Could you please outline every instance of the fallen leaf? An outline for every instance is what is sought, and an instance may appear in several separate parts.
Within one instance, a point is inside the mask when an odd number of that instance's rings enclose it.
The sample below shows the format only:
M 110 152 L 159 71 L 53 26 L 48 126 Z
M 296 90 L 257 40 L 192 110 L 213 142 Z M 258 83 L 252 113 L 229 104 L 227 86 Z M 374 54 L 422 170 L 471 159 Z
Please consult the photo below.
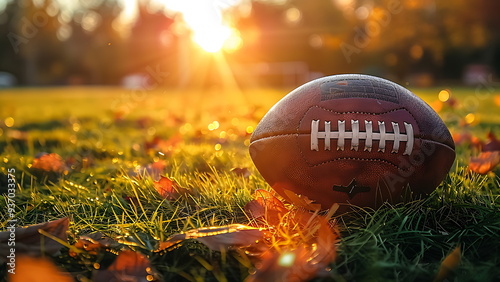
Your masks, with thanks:
M 494 133 L 490 131 L 487 136 L 487 142 L 482 146 L 482 150 L 483 152 L 500 151 L 500 140 L 497 139 Z
M 276 225 L 280 223 L 280 219 L 284 213 L 288 211 L 283 203 L 270 192 L 262 189 L 257 189 L 254 194 L 254 199 L 247 203 L 244 208 L 245 212 L 250 215 L 253 219 L 262 220 L 271 225 Z
M 314 204 L 314 201 L 311 200 L 307 197 L 303 195 L 298 195 L 291 191 L 287 189 L 283 189 L 285 195 L 291 203 L 298 207 L 313 211 L 320 210 L 322 205 L 318 204 Z
M 40 224 L 23 227 L 15 227 L 15 222 L 10 220 L 7 224 L 8 231 L 0 232 L 0 263 L 6 262 L 6 257 L 10 254 L 10 250 L 12 246 L 12 242 L 15 242 L 15 252 L 17 255 L 22 254 L 33 256 L 37 256 L 45 254 L 54 255 L 62 248 L 62 245 L 58 242 L 41 234 L 39 230 L 42 230 L 47 233 L 64 241 L 67 241 L 67 232 L 69 225 L 69 219 L 67 217 Z M 14 233 L 10 231 L 14 229 Z M 15 237 L 11 237 L 13 233 Z
M 55 282 L 70 282 L 74 281 L 72 277 L 67 273 L 64 273 L 49 260 L 45 258 L 37 258 L 26 256 L 19 256 L 16 260 L 15 267 L 12 271 L 15 273 L 9 272 L 9 277 L 8 281 L 15 282 L 24 282 L 28 281 L 33 282 L 44 282 L 48 281 Z
M 118 282 L 122 281 L 133 282 L 138 282 L 157 281 L 154 271 L 148 258 L 140 253 L 128 250 L 124 250 L 118 255 L 115 260 L 107 269 L 95 271 L 92 280 L 98 282 L 102 281 L 111 282 Z
M 500 151 L 488 151 L 486 152 L 481 152 L 478 157 L 473 157 L 470 159 L 469 166 L 468 165 L 469 170 L 480 174 L 486 174 L 494 169 L 500 162 Z
M 212 250 L 217 251 L 234 247 L 242 247 L 255 244 L 263 238 L 263 230 L 250 226 L 239 224 L 230 225 L 215 227 L 208 227 L 189 230 L 181 234 L 176 234 L 170 237 L 166 242 L 160 243 L 160 248 L 156 251 L 161 251 L 187 239 L 194 239 L 204 244 Z
M 161 196 L 162 197 L 168 200 L 175 200 L 182 196 L 188 194 L 188 193 L 187 189 L 179 186 L 176 181 L 171 179 L 167 177 L 161 176 L 160 180 L 154 182 L 154 185 L 156 189 Z
M 444 281 L 452 281 L 451 276 L 453 272 L 459 265 L 461 261 L 461 249 L 460 247 L 456 247 L 452 252 L 445 257 L 441 264 L 438 272 L 434 280 L 435 282 Z
M 247 169 L 249 168 L 237 168 L 239 167 L 231 169 L 231 172 L 238 176 L 245 177 L 243 178 L 248 178 L 251 174 L 251 172 Z
M 39 153 L 35 158 L 31 166 L 32 169 L 36 169 L 48 172 L 62 173 L 67 169 L 64 161 L 61 156 L 55 153 Z
M 76 248 L 84 250 L 90 254 L 95 255 L 102 249 L 113 248 L 117 248 L 121 245 L 117 241 L 106 236 L 100 232 L 93 233 L 84 235 L 80 235 L 78 241 L 74 245 Z M 70 255 L 74 257 L 76 253 L 70 251 Z

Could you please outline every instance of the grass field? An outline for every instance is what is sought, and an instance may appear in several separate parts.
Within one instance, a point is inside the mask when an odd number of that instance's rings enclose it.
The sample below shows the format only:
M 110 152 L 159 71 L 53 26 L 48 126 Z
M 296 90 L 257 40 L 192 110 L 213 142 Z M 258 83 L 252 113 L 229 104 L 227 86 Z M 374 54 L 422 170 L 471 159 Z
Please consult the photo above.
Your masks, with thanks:
M 186 240 L 174 248 L 161 252 L 154 252 L 158 244 L 174 234 L 197 228 L 235 224 L 252 224 L 252 219 L 244 209 L 256 189 L 271 190 L 254 167 L 247 150 L 251 133 L 260 119 L 287 91 L 277 90 L 222 91 L 218 90 L 164 90 L 138 91 L 100 87 L 76 88 L 29 88 L 0 91 L 0 142 L 1 182 L 0 210 L 7 210 L 7 180 L 10 169 L 14 169 L 17 188 L 15 196 L 17 225 L 22 226 L 45 222 L 64 217 L 70 217 L 68 244 L 74 244 L 80 236 L 98 231 L 113 239 L 127 238 L 127 247 L 148 256 L 161 281 L 240 281 L 255 273 L 254 264 L 249 254 L 235 250 L 226 252 L 213 251 L 196 240 Z M 461 281 L 500 281 L 500 189 L 499 168 L 482 176 L 467 170 L 470 157 L 478 155 L 480 150 L 466 141 L 457 146 L 457 159 L 448 177 L 427 199 L 377 210 L 362 210 L 335 218 L 340 235 L 336 259 L 314 277 L 319 281 L 430 281 L 436 278 L 445 257 L 459 245 L 461 255 L 458 262 L 450 264 L 446 279 Z M 470 134 L 484 141 L 490 131 L 500 137 L 500 91 L 491 86 L 479 88 L 449 88 L 455 101 L 439 102 L 438 97 L 441 88 L 411 89 L 436 109 L 454 134 Z M 98 265 L 103 268 L 112 263 L 116 255 L 111 251 L 83 252 L 78 256 L 69 256 L 67 248 L 51 257 L 57 266 L 82 281 L 89 281 Z M 157 192 L 154 182 L 161 175 L 174 179 L 179 186 L 191 191 L 190 196 L 167 200 Z M 59 154 L 64 161 L 64 169 L 55 172 L 33 169 L 34 160 L 40 152 Z M 0 214 L 0 231 L 7 230 L 9 217 L 6 211 Z M 4 264 L 0 269 L 2 280 L 6 279 L 8 267 Z M 233 172 L 234 168 L 248 169 L 249 175 Z M 295 235 L 290 232 L 285 237 L 292 242 Z

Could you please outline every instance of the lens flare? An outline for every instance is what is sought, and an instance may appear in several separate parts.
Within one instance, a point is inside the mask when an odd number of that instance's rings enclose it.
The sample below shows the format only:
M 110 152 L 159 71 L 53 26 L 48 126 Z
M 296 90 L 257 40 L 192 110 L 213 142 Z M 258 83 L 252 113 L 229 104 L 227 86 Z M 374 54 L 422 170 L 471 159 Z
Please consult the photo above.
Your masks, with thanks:
M 223 12 L 227 9 L 234 7 L 240 4 L 241 0 L 224 1 L 218 0 L 164 0 L 165 6 L 172 11 L 180 13 L 184 22 L 192 32 L 192 40 L 200 46 L 204 50 L 211 53 L 217 52 L 224 48 L 227 42 L 230 46 L 227 48 L 233 49 L 240 44 L 233 44 L 240 38 L 237 32 L 226 23 L 223 18 Z

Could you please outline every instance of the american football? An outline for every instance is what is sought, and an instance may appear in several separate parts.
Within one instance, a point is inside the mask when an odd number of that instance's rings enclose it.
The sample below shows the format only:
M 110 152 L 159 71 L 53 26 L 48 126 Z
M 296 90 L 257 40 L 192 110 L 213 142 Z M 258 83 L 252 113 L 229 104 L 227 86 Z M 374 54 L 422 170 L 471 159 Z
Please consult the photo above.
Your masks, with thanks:
M 366 75 L 346 74 L 320 78 L 307 83 L 292 91 L 271 108 L 257 126 L 250 140 L 250 155 L 257 169 L 274 190 L 287 199 L 285 190 L 307 197 L 327 209 L 337 202 L 343 210 L 352 205 L 376 208 L 387 202 L 394 204 L 402 201 L 409 192 L 413 195 L 426 195 L 432 192 L 444 179 L 455 159 L 455 147 L 450 132 L 436 112 L 421 99 L 405 88 L 388 80 Z

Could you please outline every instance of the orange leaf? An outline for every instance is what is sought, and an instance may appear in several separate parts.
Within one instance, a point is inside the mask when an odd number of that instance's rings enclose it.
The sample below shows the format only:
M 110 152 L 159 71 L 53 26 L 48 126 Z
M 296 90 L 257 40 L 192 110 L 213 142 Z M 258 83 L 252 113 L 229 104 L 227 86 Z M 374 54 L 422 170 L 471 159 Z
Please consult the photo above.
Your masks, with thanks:
M 451 253 L 446 256 L 442 262 L 438 272 L 434 280 L 435 281 L 451 281 L 450 277 L 453 271 L 457 268 L 461 261 L 461 249 L 460 247 L 456 247 Z
M 470 159 L 469 168 L 469 170 L 480 174 L 486 174 L 494 169 L 500 162 L 500 151 L 489 151 L 485 152 L 481 152 L 478 157 L 474 157 Z
M 125 250 L 120 253 L 112 264 L 107 269 L 96 271 L 93 277 L 93 281 L 155 281 L 154 273 L 151 265 L 149 259 L 140 253 L 128 250 Z
M 267 191 L 262 189 L 257 189 L 254 194 L 254 199 L 245 205 L 244 210 L 255 219 L 264 219 L 268 223 L 274 225 L 279 224 L 281 215 L 287 212 L 285 205 L 277 198 L 271 193 Z
M 25 256 L 21 256 L 16 259 L 16 263 L 15 268 L 13 272 L 9 271 L 9 277 L 8 281 L 15 282 L 23 282 L 27 281 L 34 282 L 43 282 L 47 281 L 56 282 L 70 282 L 74 281 L 72 277 L 68 274 L 64 273 L 49 260 L 44 258 L 36 258 Z
M 184 240 L 189 239 L 195 239 L 204 244 L 212 250 L 218 251 L 232 247 L 242 247 L 256 244 L 259 240 L 263 238 L 263 232 L 261 229 L 239 224 L 233 224 L 219 227 L 207 227 L 190 230 L 181 234 L 176 234 L 170 237 L 167 241 L 160 245 L 160 248 L 156 251 L 160 251 Z
M 181 196 L 187 194 L 187 189 L 181 187 L 173 180 L 167 177 L 161 176 L 160 180 L 154 182 L 154 185 L 159 194 L 164 198 L 168 200 L 175 200 L 179 198 Z
M 118 247 L 120 244 L 114 240 L 106 236 L 100 232 L 95 232 L 95 233 L 84 235 L 79 236 L 78 241 L 73 245 L 77 248 L 82 249 L 86 251 L 91 254 L 96 255 L 100 249 L 105 248 L 111 248 Z M 70 252 L 70 256 L 76 256 L 76 253 Z
M 55 153 L 49 153 L 51 154 L 44 153 L 40 153 L 33 161 L 31 168 L 36 169 L 38 169 L 47 172 L 52 172 L 61 173 L 65 171 L 66 170 L 66 166 L 64 161 L 61 156 Z
M 11 245 L 9 244 L 12 232 L 9 230 L 14 230 L 15 238 L 15 248 L 16 254 L 24 254 L 37 256 L 45 253 L 53 255 L 62 248 L 61 244 L 39 233 L 40 229 L 64 241 L 67 241 L 67 232 L 69 224 L 69 219 L 66 217 L 60 219 L 40 224 L 15 228 L 15 222 L 9 221 L 7 225 L 8 231 L 0 232 L 0 263 L 3 263 L 10 252 Z
M 307 197 L 303 195 L 298 195 L 291 191 L 286 189 L 283 189 L 284 192 L 286 197 L 291 201 L 291 203 L 298 207 L 313 211 L 320 210 L 322 205 L 318 204 L 314 204 L 312 200 L 311 200 Z

